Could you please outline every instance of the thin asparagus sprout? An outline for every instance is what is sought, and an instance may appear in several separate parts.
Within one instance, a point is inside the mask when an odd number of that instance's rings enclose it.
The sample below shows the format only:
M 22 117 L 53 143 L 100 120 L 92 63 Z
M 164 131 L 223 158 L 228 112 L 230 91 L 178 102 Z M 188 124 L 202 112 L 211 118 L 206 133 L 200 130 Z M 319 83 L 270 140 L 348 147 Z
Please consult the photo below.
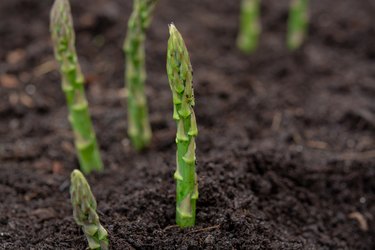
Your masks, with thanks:
M 176 192 L 176 223 L 181 227 L 190 227 L 195 225 L 196 209 L 196 201 L 198 198 L 198 187 L 196 171 L 195 138 L 198 134 L 196 119 L 193 108 L 194 106 L 193 79 L 192 68 L 188 52 L 182 37 L 174 25 L 172 23 L 169 27 L 170 37 L 168 42 L 167 63 L 167 70 L 170 87 L 172 92 L 174 107 L 173 117 L 177 123 L 177 131 L 176 138 L 177 148 L 176 157 L 177 169 L 174 176 L 177 183 Z
M 83 172 L 88 173 L 94 170 L 100 171 L 103 167 L 96 139 L 95 132 L 93 128 L 88 108 L 88 104 L 84 90 L 84 80 L 77 57 L 75 46 L 75 36 L 72 19 L 70 5 L 68 0 L 55 0 L 51 12 L 50 30 L 56 59 L 59 64 L 62 81 L 62 88 L 66 97 L 69 114 L 69 120 L 74 132 L 75 138 L 75 144 L 81 168 Z
M 126 57 L 126 65 L 125 76 L 128 92 L 128 134 L 134 147 L 138 150 L 140 150 L 148 146 L 151 140 L 152 134 L 150 126 L 146 96 L 144 87 L 146 78 L 145 59 L 145 45 L 146 31 L 150 24 L 152 13 L 156 4 L 157 0 L 134 0 L 133 11 L 128 22 L 128 30 L 123 49 Z

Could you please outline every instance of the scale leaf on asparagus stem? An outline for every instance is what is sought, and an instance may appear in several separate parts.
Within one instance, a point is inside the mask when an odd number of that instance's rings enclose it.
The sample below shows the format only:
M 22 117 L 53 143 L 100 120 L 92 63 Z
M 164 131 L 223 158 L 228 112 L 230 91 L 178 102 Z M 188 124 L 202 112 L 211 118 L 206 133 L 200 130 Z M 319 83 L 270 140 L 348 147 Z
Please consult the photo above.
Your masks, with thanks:
M 83 172 L 88 173 L 94 170 L 101 171 L 103 166 L 98 147 L 95 132 L 93 128 L 88 108 L 88 104 L 84 90 L 84 78 L 78 62 L 75 46 L 75 36 L 72 19 L 70 5 L 68 0 L 55 0 L 51 12 L 50 30 L 52 38 L 56 61 L 59 63 L 62 80 L 62 88 L 66 97 L 69 114 L 69 120 L 73 130 L 75 138 L 75 144 L 81 168 Z
M 292 50 L 298 49 L 302 44 L 306 36 L 308 27 L 308 12 L 309 0 L 290 0 L 292 1 L 290 6 L 288 22 L 287 44 L 289 49 Z
M 237 40 L 237 47 L 245 53 L 251 53 L 257 48 L 258 44 L 259 37 L 261 30 L 260 17 L 260 0 L 242 0 L 240 18 L 240 25 L 239 32 Z
M 145 57 L 145 45 L 146 31 L 150 24 L 152 13 L 156 4 L 157 0 L 134 0 L 133 7 L 133 11 L 128 22 L 128 30 L 123 49 L 126 57 L 126 63 L 125 76 L 128 93 L 128 134 L 134 147 L 138 150 L 140 150 L 148 146 L 151 140 L 152 134 L 148 114 L 148 110 L 145 89 L 146 74 Z
M 176 181 L 176 223 L 181 227 L 190 227 L 195 225 L 196 209 L 196 202 L 198 198 L 198 187 L 196 171 L 195 138 L 198 134 L 195 114 L 193 108 L 195 104 L 194 100 L 193 85 L 193 73 L 189 55 L 183 39 L 181 35 L 172 23 L 169 27 L 170 37 L 168 42 L 167 63 L 167 72 L 172 93 L 174 108 L 173 117 L 176 121 L 177 125 L 176 143 L 177 143 L 176 161 L 177 167 L 174 177 Z
M 71 183 L 70 190 L 71 200 L 73 208 L 73 216 L 76 223 L 81 226 L 84 233 L 88 241 L 89 249 L 102 250 L 109 250 L 109 245 L 108 234 L 104 227 L 100 224 L 99 217 L 96 211 L 97 205 L 95 198 L 92 193 L 89 185 L 87 181 L 83 175 L 79 170 L 74 170 L 71 174 Z

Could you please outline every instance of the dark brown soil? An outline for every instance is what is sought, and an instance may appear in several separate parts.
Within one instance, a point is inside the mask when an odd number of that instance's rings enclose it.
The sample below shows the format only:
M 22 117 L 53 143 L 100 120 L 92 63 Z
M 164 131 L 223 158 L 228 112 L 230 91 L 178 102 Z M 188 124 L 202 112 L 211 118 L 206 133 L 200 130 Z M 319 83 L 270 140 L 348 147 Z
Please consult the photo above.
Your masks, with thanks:
M 238 25 L 239 0 L 160 0 L 147 40 L 148 92 L 154 139 L 150 149 L 140 154 L 133 152 L 126 137 L 126 110 L 123 99 L 123 57 L 121 49 L 132 1 L 81 0 L 72 2 L 77 34 L 77 45 L 82 67 L 87 77 L 87 90 L 92 114 L 106 168 L 105 172 L 87 177 L 97 198 L 101 220 L 110 233 L 111 249 L 375 249 L 375 4 L 370 0 L 311 1 L 312 14 L 309 40 L 299 52 L 291 53 L 284 47 L 288 0 L 264 0 L 262 10 L 263 33 L 259 50 L 252 56 L 242 55 L 234 46 Z M 75 156 L 64 97 L 60 87 L 60 78 L 54 62 L 48 30 L 51 1 L 13 0 L 0 3 L 0 249 L 85 249 L 86 243 L 80 228 L 73 221 L 68 189 L 70 171 L 79 167 Z M 176 128 L 172 116 L 171 96 L 165 72 L 166 43 L 168 36 L 167 24 L 173 21 L 181 31 L 189 48 L 195 72 L 196 110 L 200 133 L 197 144 L 200 197 L 198 203 L 197 226 L 183 231 L 174 225 L 174 136 Z

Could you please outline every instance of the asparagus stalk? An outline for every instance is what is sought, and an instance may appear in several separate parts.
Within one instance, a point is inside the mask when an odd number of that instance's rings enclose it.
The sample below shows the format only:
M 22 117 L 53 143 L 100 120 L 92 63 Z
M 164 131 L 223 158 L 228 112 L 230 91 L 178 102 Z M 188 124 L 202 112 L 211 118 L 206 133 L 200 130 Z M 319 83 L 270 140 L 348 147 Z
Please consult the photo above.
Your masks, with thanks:
M 148 114 L 147 102 L 145 92 L 146 69 L 145 68 L 145 45 L 146 31 L 150 24 L 152 12 L 156 4 L 157 0 L 134 0 L 133 11 L 128 22 L 128 29 L 123 48 L 126 58 L 126 63 L 125 78 L 127 83 L 128 95 L 128 134 L 134 147 L 138 150 L 145 148 L 150 143 L 152 135 Z
M 261 27 L 259 18 L 260 14 L 260 0 L 242 0 L 240 18 L 240 29 L 239 34 L 237 40 L 237 47 L 245 53 L 250 53 L 254 51 L 257 47 L 259 38 L 259 35 L 261 31 Z
M 50 30 L 52 38 L 56 61 L 59 63 L 62 80 L 62 88 L 66 97 L 69 113 L 69 120 L 74 132 L 75 138 L 75 144 L 81 168 L 83 172 L 88 173 L 94 170 L 102 170 L 103 167 L 97 143 L 88 108 L 88 103 L 85 96 L 84 87 L 84 80 L 77 57 L 75 46 L 75 36 L 72 19 L 70 5 L 68 0 L 55 0 L 51 12 L 51 17 Z
M 73 208 L 73 215 L 74 219 L 79 226 L 81 226 L 84 233 L 87 239 L 89 245 L 89 249 L 107 250 L 109 247 L 108 233 L 100 223 L 98 215 L 96 211 L 97 205 L 95 198 L 92 193 L 89 185 L 87 181 L 83 175 L 79 170 L 74 170 L 71 175 L 71 185 L 70 190 L 71 200 Z
M 295 50 L 301 46 L 305 38 L 307 32 L 308 24 L 308 0 L 292 0 L 289 13 L 288 23 L 288 27 L 287 44 L 290 50 Z
M 176 158 L 177 168 L 174 177 L 177 183 L 176 192 L 176 223 L 181 227 L 187 227 L 194 226 L 195 222 L 196 208 L 196 201 L 198 197 L 198 187 L 195 162 L 196 162 L 195 150 L 196 146 L 195 141 L 198 131 L 193 107 L 195 103 L 192 82 L 193 73 L 188 52 L 183 39 L 181 35 L 172 23 L 169 27 L 170 37 L 168 42 L 167 63 L 167 72 L 169 80 L 169 84 L 172 92 L 174 107 L 173 117 L 177 124 L 177 132 L 176 137 L 177 149 Z

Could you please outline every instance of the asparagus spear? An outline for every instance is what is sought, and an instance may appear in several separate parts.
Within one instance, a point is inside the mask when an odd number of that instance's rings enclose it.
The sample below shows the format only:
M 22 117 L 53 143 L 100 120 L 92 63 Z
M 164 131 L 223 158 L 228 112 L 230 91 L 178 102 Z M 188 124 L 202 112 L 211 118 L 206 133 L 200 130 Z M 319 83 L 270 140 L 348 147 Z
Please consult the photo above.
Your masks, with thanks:
M 125 40 L 123 49 L 126 56 L 126 63 L 125 78 L 127 82 L 128 96 L 128 134 L 134 147 L 138 150 L 145 148 L 150 143 L 152 135 L 148 114 L 147 102 L 145 92 L 146 69 L 145 68 L 145 43 L 146 31 L 150 24 L 152 12 L 156 4 L 157 0 L 134 0 L 133 11 L 128 22 L 128 27 L 127 36 Z
M 305 38 L 307 32 L 308 24 L 308 0 L 292 0 L 289 13 L 288 26 L 287 44 L 290 50 L 295 50 L 301 46 Z
M 193 74 L 189 56 L 186 46 L 181 35 L 172 23 L 169 27 L 170 37 L 168 42 L 167 63 L 167 72 L 169 80 L 169 84 L 172 92 L 174 107 L 173 117 L 177 123 L 177 132 L 176 136 L 177 150 L 176 157 L 177 169 L 174 176 L 177 183 L 176 194 L 176 223 L 181 227 L 187 227 L 194 226 L 195 222 L 196 208 L 196 201 L 198 197 L 198 187 L 196 171 L 195 138 L 198 133 L 195 114 L 193 108 L 194 104 L 194 96 L 192 82 L 192 78 Z
M 261 27 L 259 18 L 260 12 L 260 0 L 242 0 L 241 8 L 240 21 L 240 31 L 237 40 L 237 45 L 239 49 L 246 53 L 250 53 L 254 51 L 258 44 L 259 35 L 261 31 Z
M 95 198 L 92 193 L 89 185 L 87 181 L 83 175 L 79 170 L 74 170 L 71 175 L 71 185 L 70 190 L 71 200 L 73 208 L 73 215 L 74 219 L 79 226 L 81 226 L 84 233 L 88 241 L 89 249 L 108 250 L 109 246 L 108 233 L 100 223 L 98 215 L 96 211 L 97 205 Z
M 75 144 L 81 168 L 83 172 L 88 173 L 94 170 L 102 170 L 103 166 L 97 144 L 96 137 L 92 124 L 84 91 L 84 80 L 77 57 L 75 46 L 75 36 L 72 19 L 70 5 L 68 0 L 55 0 L 51 12 L 51 17 L 50 30 L 56 59 L 59 63 L 62 80 L 62 88 L 66 97 L 69 113 L 69 120 L 74 132 L 75 138 Z

